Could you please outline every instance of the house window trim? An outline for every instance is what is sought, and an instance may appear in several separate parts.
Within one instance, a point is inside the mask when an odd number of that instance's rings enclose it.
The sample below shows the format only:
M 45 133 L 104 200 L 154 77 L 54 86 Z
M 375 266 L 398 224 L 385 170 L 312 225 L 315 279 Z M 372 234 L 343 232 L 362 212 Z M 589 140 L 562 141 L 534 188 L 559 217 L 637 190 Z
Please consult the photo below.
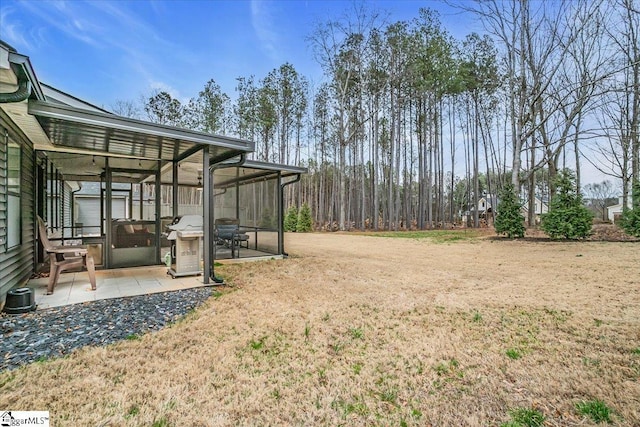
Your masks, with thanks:
M 22 215 L 20 214 L 22 201 L 22 166 L 23 154 L 21 144 L 11 137 L 8 130 L 3 127 L 3 136 L 2 140 L 5 156 L 3 160 L 5 170 L 4 185 L 6 192 L 6 209 L 5 213 L 6 221 L 6 226 L 0 230 L 0 252 L 5 253 L 21 246 L 23 242 L 22 229 Z M 14 145 L 17 149 L 17 171 L 18 175 L 16 181 L 17 185 L 10 186 L 10 171 L 12 168 L 12 159 L 10 155 L 10 150 Z M 11 219 L 12 205 L 11 201 L 12 197 L 17 205 L 18 216 L 16 221 Z M 14 241 L 10 241 L 12 227 L 18 227 L 18 232 Z

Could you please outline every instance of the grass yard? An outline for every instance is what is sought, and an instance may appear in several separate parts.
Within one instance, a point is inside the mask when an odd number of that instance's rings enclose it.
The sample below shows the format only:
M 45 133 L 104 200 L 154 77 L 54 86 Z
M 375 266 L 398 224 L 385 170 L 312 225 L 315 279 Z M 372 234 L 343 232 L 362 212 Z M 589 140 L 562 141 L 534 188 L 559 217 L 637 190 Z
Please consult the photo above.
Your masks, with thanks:
M 291 259 L 230 265 L 216 269 L 233 286 L 225 287 L 203 307 L 167 329 L 103 348 L 86 348 L 62 359 L 39 362 L 15 371 L 0 373 L 0 409 L 50 410 L 54 426 L 138 425 L 151 426 L 321 425 L 440 426 L 544 426 L 640 425 L 640 243 L 570 242 L 491 240 L 481 235 L 448 233 L 402 238 L 347 234 L 288 234 L 287 246 Z

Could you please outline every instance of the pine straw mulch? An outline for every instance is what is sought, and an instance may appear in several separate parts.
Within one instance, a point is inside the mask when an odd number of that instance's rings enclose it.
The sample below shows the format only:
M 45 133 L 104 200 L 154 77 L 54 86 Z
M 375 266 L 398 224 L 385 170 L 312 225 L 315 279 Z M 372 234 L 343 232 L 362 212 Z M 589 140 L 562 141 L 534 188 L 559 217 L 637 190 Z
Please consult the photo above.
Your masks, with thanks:
M 583 242 L 587 241 L 596 242 L 640 242 L 640 238 L 629 235 L 621 228 L 613 224 L 603 223 L 597 223 L 593 225 L 590 236 L 584 239 L 572 240 L 561 239 L 555 240 L 550 238 L 539 228 L 526 228 L 525 237 L 516 240 L 532 242 L 546 242 L 557 241 L 569 243 L 570 242 Z M 496 240 L 505 239 L 505 236 L 496 236 L 494 231 L 489 229 L 485 229 L 484 234 L 486 238 Z

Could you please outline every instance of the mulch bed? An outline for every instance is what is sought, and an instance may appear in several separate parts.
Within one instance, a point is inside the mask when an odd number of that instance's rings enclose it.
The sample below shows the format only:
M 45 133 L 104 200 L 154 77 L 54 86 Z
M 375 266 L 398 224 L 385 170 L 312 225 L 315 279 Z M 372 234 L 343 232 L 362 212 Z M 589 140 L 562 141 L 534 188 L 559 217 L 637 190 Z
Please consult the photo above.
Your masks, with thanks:
M 66 355 L 76 349 L 86 346 L 104 346 L 121 340 L 134 338 L 138 335 L 161 329 L 179 319 L 203 303 L 211 294 L 211 288 L 206 287 L 129 297 L 102 300 L 40 310 L 18 315 L 0 314 L 0 331 L 2 345 L 0 349 L 0 371 L 14 369 L 32 362 Z

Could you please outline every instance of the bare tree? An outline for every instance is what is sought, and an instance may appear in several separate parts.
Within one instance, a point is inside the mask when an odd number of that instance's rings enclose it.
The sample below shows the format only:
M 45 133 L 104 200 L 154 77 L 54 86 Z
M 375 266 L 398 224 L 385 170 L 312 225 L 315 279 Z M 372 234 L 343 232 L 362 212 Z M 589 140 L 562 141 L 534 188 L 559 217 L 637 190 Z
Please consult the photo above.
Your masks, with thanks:
M 611 202 L 615 200 L 616 190 L 615 186 L 608 179 L 599 183 L 592 183 L 585 186 L 584 191 L 586 195 L 590 200 L 591 204 L 598 212 L 601 216 L 601 220 L 607 220 L 607 215 L 606 208 Z
M 347 196 L 346 153 L 347 147 L 353 140 L 357 132 L 361 132 L 360 126 L 364 124 L 352 116 L 360 112 L 356 109 L 352 108 L 353 98 L 363 91 L 357 86 L 364 83 L 360 76 L 370 48 L 369 38 L 383 23 L 379 13 L 367 10 L 363 3 L 354 3 L 353 16 L 347 16 L 339 20 L 332 20 L 317 25 L 308 39 L 313 49 L 314 56 L 331 80 L 330 88 L 336 102 L 336 132 L 339 154 L 338 158 L 339 180 L 339 226 L 341 230 L 347 229 Z
M 138 105 L 134 101 L 128 100 L 116 100 L 111 107 L 111 111 L 116 114 L 121 116 L 130 118 L 139 119 L 140 117 L 140 109 Z
M 536 171 L 543 167 L 548 168 L 551 197 L 555 190 L 553 183 L 559 169 L 559 160 L 565 158 L 567 144 L 572 142 L 576 148 L 583 132 L 584 116 L 588 113 L 599 87 L 610 72 L 605 66 L 609 58 L 603 54 L 602 44 L 603 30 L 602 1 L 591 2 L 583 0 L 571 2 L 530 2 L 526 0 L 491 1 L 477 2 L 472 6 L 463 8 L 478 15 L 488 31 L 493 34 L 500 43 L 504 57 L 504 72 L 507 77 L 507 99 L 511 124 L 512 182 L 515 188 L 526 182 L 530 208 L 529 222 L 533 224 L 536 182 Z M 579 172 L 579 159 L 576 157 L 576 167 Z
M 615 52 L 614 63 L 616 67 L 610 79 L 608 90 L 603 94 L 601 106 L 596 117 L 600 127 L 592 132 L 595 137 L 595 152 L 599 154 L 594 160 L 587 158 L 602 173 L 619 179 L 622 187 L 623 205 L 627 205 L 633 182 L 640 180 L 640 153 L 640 14 L 637 0 L 610 0 L 610 23 L 604 27 Z

